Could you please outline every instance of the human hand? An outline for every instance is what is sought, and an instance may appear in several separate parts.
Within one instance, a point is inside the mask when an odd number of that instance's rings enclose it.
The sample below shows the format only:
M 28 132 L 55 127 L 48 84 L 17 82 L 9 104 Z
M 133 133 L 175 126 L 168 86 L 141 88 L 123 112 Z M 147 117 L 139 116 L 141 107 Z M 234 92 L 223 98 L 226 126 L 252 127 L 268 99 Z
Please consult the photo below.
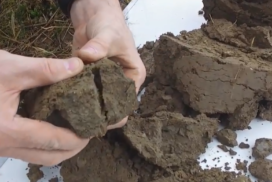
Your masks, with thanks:
M 73 76 L 80 72 L 83 68 L 83 63 L 79 58 L 61 59 L 33 58 L 16 55 L 0 50 L 0 125 L 0 156 L 5 157 L 10 157 L 20 159 L 35 164 L 48 166 L 52 166 L 72 157 L 82 150 L 88 143 L 89 139 L 82 139 L 78 137 L 72 132 L 66 129 L 56 127 L 47 122 L 25 118 L 22 117 L 16 114 L 19 103 L 20 92 L 24 90 L 55 83 Z
M 73 55 L 76 55 L 86 62 L 95 62 L 102 58 L 107 57 L 115 61 L 120 63 L 123 68 L 125 76 L 135 81 L 136 88 L 136 92 L 138 92 L 140 87 L 144 81 L 146 76 L 146 70 L 136 48 L 132 34 L 127 26 L 118 0 L 78 0 L 73 3 L 70 14 L 71 14 L 71 18 L 75 32 L 73 40 Z M 115 125 L 108 126 L 108 129 L 122 127 L 125 123 L 126 125 L 127 117 Z

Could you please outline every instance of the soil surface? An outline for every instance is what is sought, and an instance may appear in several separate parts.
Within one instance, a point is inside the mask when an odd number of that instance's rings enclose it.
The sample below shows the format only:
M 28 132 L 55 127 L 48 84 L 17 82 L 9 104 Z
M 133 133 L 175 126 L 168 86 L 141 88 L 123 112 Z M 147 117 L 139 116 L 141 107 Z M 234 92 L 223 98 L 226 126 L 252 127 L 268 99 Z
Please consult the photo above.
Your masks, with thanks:
M 252 156 L 256 158 L 257 159 L 261 159 L 265 158 L 271 154 L 272 154 L 272 139 L 262 138 L 255 140 L 255 145 L 252 149 Z
M 257 159 L 256 161 L 252 162 L 249 166 L 249 171 L 250 171 L 252 175 L 261 180 L 268 182 L 272 181 L 272 161 L 267 159 Z
M 104 136 L 108 125 L 118 122 L 137 109 L 137 102 L 134 82 L 124 76 L 122 69 L 112 61 L 104 59 L 98 62 L 98 63 L 85 66 L 85 69 L 78 75 L 72 78 L 50 86 L 30 91 L 25 98 L 25 101 L 31 118 L 45 120 L 57 126 L 65 127 L 74 130 L 80 137 L 100 136 Z M 36 98 L 33 100 L 34 94 Z
M 272 1 L 268 0 L 255 0 L 257 1 L 251 0 L 202 0 L 202 1 L 204 5 L 203 11 L 204 9 L 204 16 L 207 20 L 216 19 L 221 19 L 223 18 L 233 23 L 235 22 L 238 24 L 242 24 L 246 23 L 249 26 L 258 26 L 271 25 L 272 21 L 272 14 L 271 10 L 272 6 Z

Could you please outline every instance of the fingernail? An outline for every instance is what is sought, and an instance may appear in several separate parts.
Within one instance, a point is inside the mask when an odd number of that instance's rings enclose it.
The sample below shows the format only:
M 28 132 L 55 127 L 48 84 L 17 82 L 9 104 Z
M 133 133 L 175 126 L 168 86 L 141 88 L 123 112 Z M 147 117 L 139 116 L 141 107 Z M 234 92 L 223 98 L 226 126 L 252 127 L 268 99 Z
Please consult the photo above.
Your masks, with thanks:
M 64 64 L 65 68 L 69 71 L 74 71 L 78 69 L 79 65 L 79 60 L 74 58 L 70 59 L 69 59 L 64 62 Z

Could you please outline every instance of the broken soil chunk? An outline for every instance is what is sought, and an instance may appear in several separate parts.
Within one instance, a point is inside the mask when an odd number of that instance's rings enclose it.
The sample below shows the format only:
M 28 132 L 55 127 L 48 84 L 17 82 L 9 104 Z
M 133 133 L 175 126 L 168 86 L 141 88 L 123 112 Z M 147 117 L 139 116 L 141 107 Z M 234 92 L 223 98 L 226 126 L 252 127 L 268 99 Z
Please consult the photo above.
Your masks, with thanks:
M 180 92 L 183 96 L 182 101 L 194 110 L 206 114 L 215 114 L 222 113 L 227 114 L 228 128 L 235 130 L 241 130 L 247 128 L 252 119 L 256 118 L 258 111 L 259 102 L 264 99 L 271 99 L 272 81 L 272 51 L 257 48 L 261 45 L 262 40 L 267 40 L 266 35 L 262 34 L 255 43 L 256 48 L 252 49 L 248 40 L 254 38 L 258 31 L 254 29 L 249 29 L 245 26 L 238 27 L 242 33 L 247 31 L 252 33 L 249 35 L 236 36 L 237 26 L 222 20 L 214 20 L 214 23 L 203 25 L 201 29 L 185 32 L 176 37 L 167 35 L 162 35 L 159 40 L 159 46 L 154 50 L 155 70 L 156 79 L 162 84 L 170 86 Z
M 26 99 L 30 116 L 36 119 L 45 120 L 57 126 L 69 128 L 81 137 L 102 136 L 106 133 L 106 129 L 109 124 L 114 124 L 133 112 L 137 107 L 137 101 L 134 82 L 124 76 L 123 71 L 119 66 L 112 61 L 105 59 L 93 64 L 85 66 L 84 70 L 78 75 L 74 77 L 55 84 L 51 86 L 46 87 L 30 91 Z M 36 96 L 36 100 L 32 98 Z
M 252 175 L 257 178 L 264 181 L 268 182 L 272 181 L 272 161 L 267 159 L 257 159 L 249 165 L 249 170 Z
M 221 130 L 216 133 L 216 137 L 218 141 L 224 145 L 231 147 L 237 146 L 238 144 L 236 140 L 237 136 L 237 134 L 233 131 L 229 129 L 223 129 Z
M 203 0 L 204 8 L 203 7 L 204 13 L 204 15 L 205 19 L 209 20 L 214 19 L 212 20 L 224 18 L 233 23 L 242 24 L 246 24 L 249 26 L 258 26 L 271 25 L 272 23 L 272 11 L 271 13 L 272 6 L 272 2 L 268 0 L 260 0 L 256 1 L 252 0 Z
M 173 166 L 179 166 L 184 163 L 195 160 L 201 153 L 205 151 L 206 145 L 210 142 L 212 137 L 216 131 L 218 126 L 218 121 L 213 119 L 208 118 L 204 115 L 198 115 L 195 119 L 183 117 L 183 114 L 167 112 L 157 112 L 153 117 L 145 118 L 131 118 L 124 130 L 125 137 L 129 140 L 132 146 L 136 148 L 145 159 L 161 167 L 166 168 Z
M 252 149 L 252 156 L 257 159 L 260 158 L 262 159 L 270 155 L 271 153 L 272 155 L 272 140 L 270 139 L 264 138 L 260 138 L 255 141 L 255 145 Z

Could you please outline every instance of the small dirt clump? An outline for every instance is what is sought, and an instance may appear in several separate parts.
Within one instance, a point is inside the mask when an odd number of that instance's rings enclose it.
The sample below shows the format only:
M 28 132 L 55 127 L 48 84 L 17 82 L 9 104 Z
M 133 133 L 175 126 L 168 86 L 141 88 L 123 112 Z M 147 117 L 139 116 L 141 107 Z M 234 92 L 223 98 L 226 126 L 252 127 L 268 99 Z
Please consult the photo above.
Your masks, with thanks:
M 108 125 L 118 122 L 137 109 L 137 101 L 134 82 L 124 76 L 122 69 L 112 61 L 105 59 L 93 64 L 85 66 L 84 70 L 78 75 L 74 77 L 50 86 L 29 91 L 25 99 L 29 114 L 31 118 L 47 121 L 57 126 L 65 127 L 72 130 L 81 137 L 102 136 L 106 133 L 106 129 Z
M 256 159 L 263 159 L 270 155 L 271 153 L 272 155 L 272 140 L 270 139 L 264 138 L 260 138 L 256 140 L 255 143 L 254 147 L 252 149 L 252 156 Z
M 230 147 L 233 147 L 238 145 L 237 140 L 236 142 L 237 136 L 237 134 L 233 131 L 229 129 L 223 129 L 221 130 L 216 133 L 216 137 L 218 141 L 224 145 L 226 145 Z
M 249 26 L 264 26 L 271 25 L 272 21 L 272 14 L 271 10 L 272 6 L 272 2 L 269 0 L 256 0 L 258 1 L 250 0 L 203 0 L 204 7 L 203 9 L 205 13 L 204 16 L 206 19 L 212 21 L 212 19 L 219 19 L 223 18 L 233 23 L 242 24 L 246 24 Z
M 29 178 L 30 182 L 36 182 L 42 178 L 44 177 L 44 175 L 42 171 L 39 169 L 43 166 L 30 164 L 28 165 L 29 169 L 29 173 L 28 171 L 27 176 Z
M 252 175 L 261 180 L 263 180 L 267 182 L 270 181 L 272 181 L 272 161 L 267 159 L 257 159 L 249 165 L 249 170 Z
M 243 142 L 242 141 L 239 145 L 239 148 L 243 149 L 247 149 L 250 148 L 250 145 Z

